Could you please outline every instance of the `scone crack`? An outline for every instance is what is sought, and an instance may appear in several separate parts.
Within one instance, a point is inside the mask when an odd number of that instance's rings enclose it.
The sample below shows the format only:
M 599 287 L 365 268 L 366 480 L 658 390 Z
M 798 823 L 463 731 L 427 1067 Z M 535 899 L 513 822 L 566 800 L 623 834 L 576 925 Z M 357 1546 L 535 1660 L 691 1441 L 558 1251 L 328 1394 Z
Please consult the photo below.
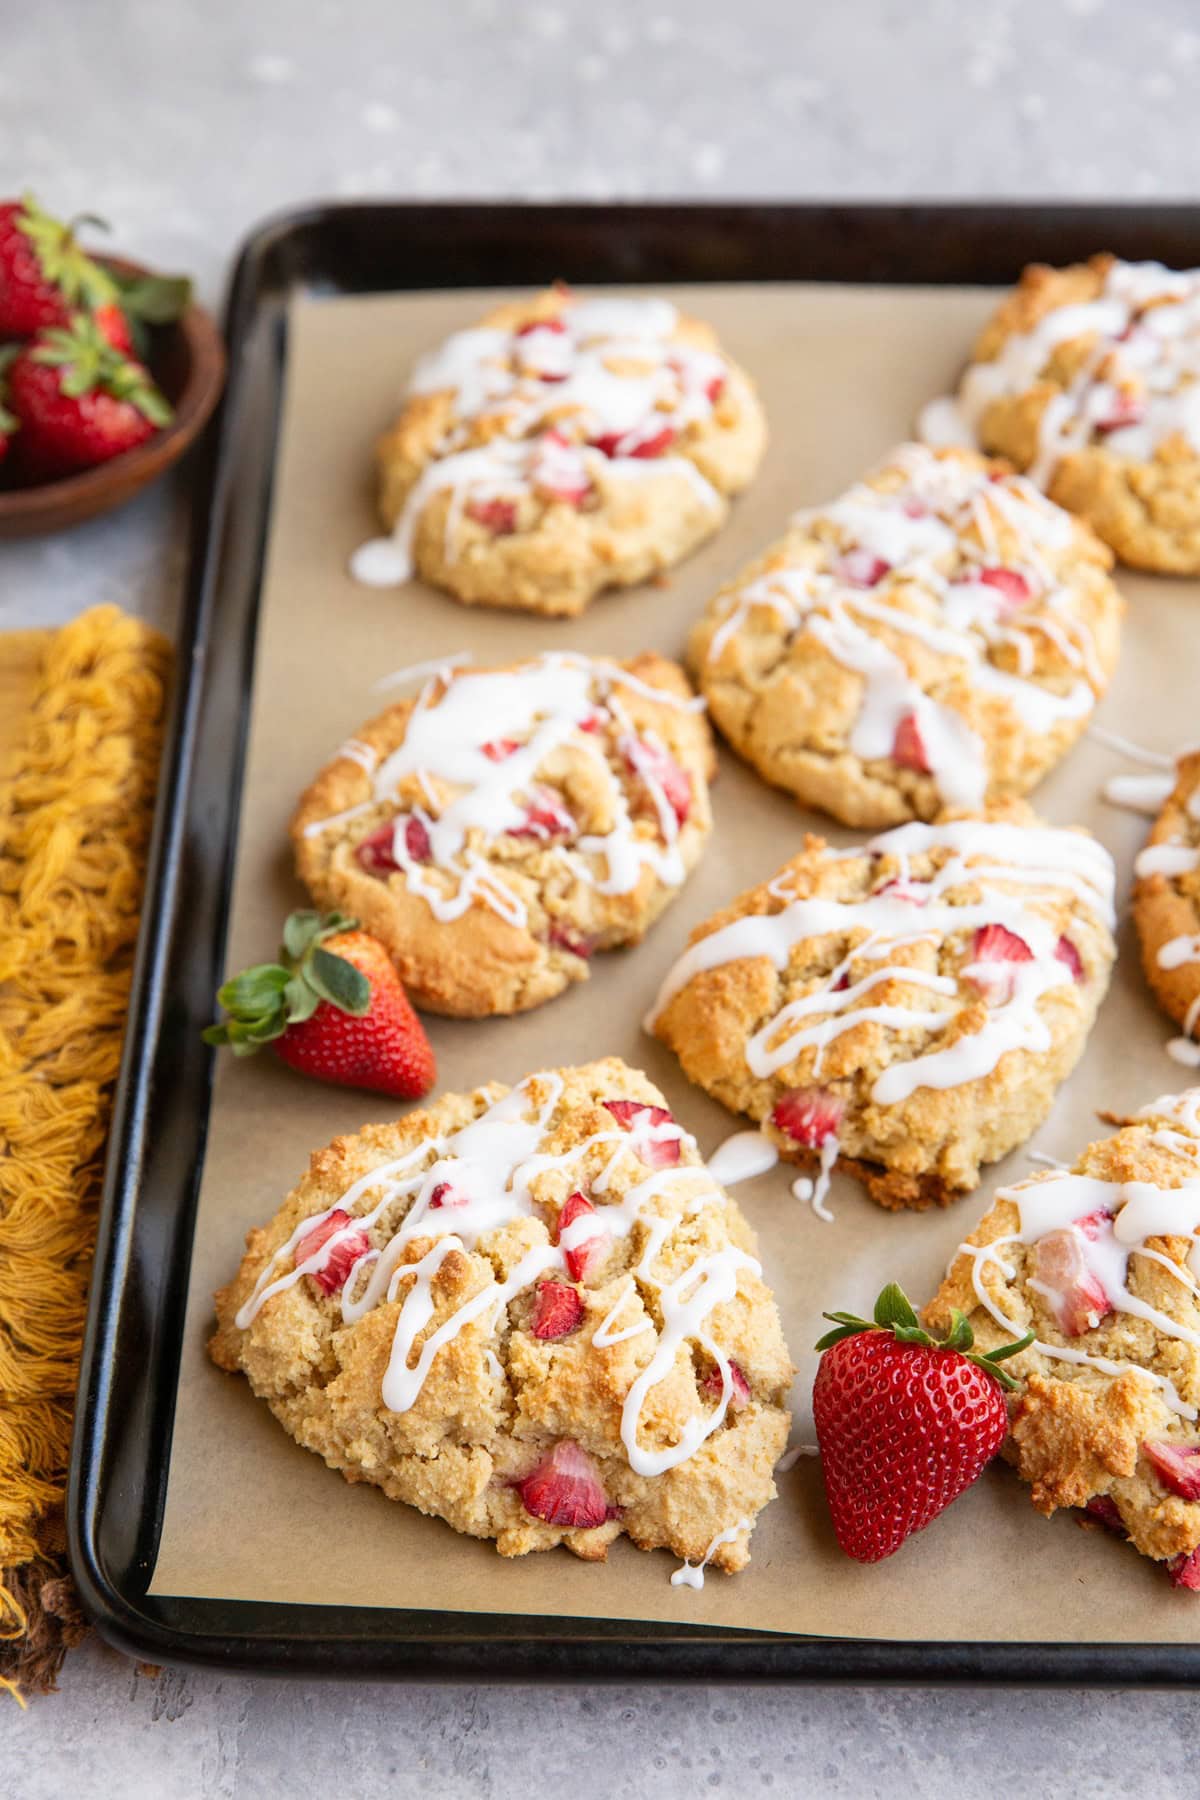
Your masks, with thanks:
M 1033 1329 L 1036 1341 L 1012 1361 L 1026 1388 L 1012 1411 L 1009 1453 L 1040 1511 L 1076 1506 L 1168 1567 L 1175 1585 L 1200 1588 L 1200 1089 L 1191 1089 L 1144 1106 L 1116 1136 L 1090 1146 L 1071 1169 L 1053 1169 L 998 1191 L 993 1207 L 963 1245 L 926 1317 L 932 1325 L 946 1322 L 955 1308 L 968 1314 L 979 1341 L 990 1347 Z
M 770 780 L 853 824 L 884 824 L 906 814 L 927 817 L 943 803 L 975 808 L 999 793 L 1024 793 L 1076 738 L 1105 688 L 1115 659 L 1120 599 L 1107 575 L 1108 554 L 1089 532 L 1006 467 L 979 457 L 908 444 L 892 452 L 872 475 L 835 501 L 795 516 L 790 534 L 716 597 L 691 639 L 690 657 L 716 722 L 735 747 Z M 840 793 L 831 766 L 841 762 L 846 776 Z
M 691 1079 L 759 1123 L 784 1154 L 822 1169 L 812 1200 L 819 1211 L 836 1157 L 888 1204 L 930 1204 L 977 1184 L 979 1168 L 1030 1134 L 1083 1045 L 1113 964 L 1113 863 L 1088 834 L 1045 827 L 1014 802 L 987 819 L 951 815 L 934 825 L 909 824 L 843 852 L 815 840 L 778 875 L 699 929 L 661 988 L 646 1025 L 674 1050 Z M 887 1184 L 874 1181 L 871 1169 L 887 1171 Z
M 388 946 L 419 1006 L 469 1014 L 521 1010 L 586 977 L 593 953 L 636 941 L 687 878 L 712 827 L 706 786 L 713 767 L 711 741 L 701 708 L 678 667 L 650 654 L 626 663 L 556 651 L 504 669 L 439 669 L 412 700 L 400 703 L 361 729 L 304 795 L 291 828 L 300 873 L 316 897 L 358 917 Z
M 701 1163 L 695 1145 L 642 1076 L 613 1061 L 529 1077 L 516 1088 L 454 1097 L 396 1127 L 374 1127 L 323 1152 L 267 1233 L 254 1233 L 239 1278 L 218 1297 L 217 1362 L 242 1369 L 292 1433 L 354 1479 L 367 1479 L 514 1555 L 563 1542 L 593 1558 L 623 1529 L 642 1546 L 666 1545 L 693 1559 L 735 1520 L 752 1519 L 773 1492 L 772 1469 L 786 1442 L 791 1365 L 745 1222 Z M 748 1531 L 725 1540 L 716 1561 L 729 1570 L 745 1563 Z M 332 1379 L 306 1384 L 291 1365 L 328 1359 L 337 1365 Z

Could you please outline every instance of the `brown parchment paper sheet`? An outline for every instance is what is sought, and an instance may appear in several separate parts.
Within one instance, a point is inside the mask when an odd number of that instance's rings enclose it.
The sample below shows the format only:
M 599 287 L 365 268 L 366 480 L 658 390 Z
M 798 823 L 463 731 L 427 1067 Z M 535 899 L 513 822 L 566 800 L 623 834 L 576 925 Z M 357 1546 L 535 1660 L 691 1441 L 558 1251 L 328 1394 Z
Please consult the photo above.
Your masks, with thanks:
M 711 1574 L 702 1593 L 669 1585 L 674 1559 L 616 1544 L 606 1565 L 584 1565 L 562 1550 L 511 1561 L 363 1485 L 353 1488 L 287 1437 L 243 1380 L 217 1372 L 205 1356 L 213 1290 L 235 1270 L 247 1228 L 270 1217 L 318 1145 L 397 1110 L 384 1101 L 307 1082 L 266 1056 L 219 1070 L 198 1215 L 164 1526 L 152 1591 L 158 1594 L 675 1621 L 815 1634 L 1013 1640 L 1191 1641 L 1200 1631 L 1200 1605 L 1127 1547 L 1078 1527 L 1071 1515 L 1043 1521 L 1010 1471 L 996 1466 L 937 1523 L 882 1566 L 860 1568 L 836 1550 L 813 1457 L 800 1458 L 757 1524 L 749 1569 L 734 1578 Z M 833 495 L 907 433 L 920 403 L 949 386 L 992 297 L 980 291 L 794 286 L 677 290 L 680 304 L 714 321 L 728 349 L 758 378 L 772 426 L 766 466 L 723 533 L 659 587 L 606 596 L 569 624 L 470 608 L 416 583 L 401 592 L 361 589 L 346 574 L 347 553 L 373 531 L 369 446 L 390 417 L 411 359 L 497 297 L 466 292 L 297 302 L 291 314 L 286 409 L 258 655 L 229 953 L 231 969 L 273 953 L 284 914 L 304 898 L 291 873 L 285 830 L 297 794 L 344 738 L 388 701 L 371 684 L 404 664 L 469 648 L 480 665 L 557 647 L 627 655 L 647 647 L 679 655 L 690 623 L 718 584 L 782 529 L 791 511 Z M 713 839 L 698 872 L 639 949 L 596 958 L 591 979 L 540 1010 L 516 1019 L 463 1023 L 429 1019 L 443 1091 L 614 1053 L 645 1069 L 707 1153 L 740 1125 L 688 1084 L 667 1052 L 640 1032 L 639 1019 L 692 924 L 780 865 L 808 827 L 850 840 L 770 790 L 723 749 Z M 835 1182 L 831 1225 L 792 1198 L 784 1166 L 740 1188 L 797 1364 L 795 1441 L 812 1441 L 808 1403 L 822 1308 L 866 1308 L 889 1277 L 923 1302 L 996 1186 L 1032 1171 L 1019 1150 L 949 1213 L 890 1216 L 848 1180 Z M 1120 965 L 1087 1054 L 1031 1148 L 1068 1158 L 1100 1132 L 1097 1109 L 1129 1110 L 1187 1082 L 1163 1049 L 1171 1028 L 1144 991 L 1132 930 L 1122 923 Z M 1200 628 L 1200 585 L 1120 574 L 1129 605 L 1122 665 L 1100 721 L 1161 750 L 1196 736 L 1193 679 Z M 1051 822 L 1088 824 L 1119 858 L 1122 897 L 1146 824 L 1101 802 L 1100 783 L 1126 764 L 1110 750 L 1086 740 L 1040 790 L 1038 806 Z

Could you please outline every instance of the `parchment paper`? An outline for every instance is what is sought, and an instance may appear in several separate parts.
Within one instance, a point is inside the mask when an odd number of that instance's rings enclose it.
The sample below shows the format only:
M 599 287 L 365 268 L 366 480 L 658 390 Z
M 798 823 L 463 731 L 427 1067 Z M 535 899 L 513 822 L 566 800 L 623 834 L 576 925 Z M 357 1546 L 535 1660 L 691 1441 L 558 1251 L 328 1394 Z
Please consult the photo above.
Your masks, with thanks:
M 352 1487 L 286 1436 L 244 1381 L 218 1372 L 205 1357 L 213 1291 L 238 1265 L 245 1229 L 270 1217 L 318 1145 L 397 1110 L 369 1096 L 320 1087 L 264 1056 L 243 1064 L 222 1057 L 199 1207 L 164 1527 L 152 1591 L 158 1594 L 694 1622 L 827 1635 L 1049 1640 L 1190 1641 L 1200 1632 L 1200 1605 L 1127 1547 L 1079 1528 L 1066 1513 L 1044 1522 L 1010 1471 L 996 1466 L 937 1523 L 885 1564 L 863 1569 L 842 1556 L 831 1537 L 816 1459 L 801 1458 L 759 1519 L 748 1571 L 709 1578 L 702 1593 L 669 1585 L 673 1558 L 617 1543 L 606 1565 L 584 1565 L 562 1550 L 511 1561 L 365 1486 Z M 783 286 L 678 290 L 679 303 L 714 321 L 729 349 L 761 383 L 772 436 L 765 468 L 721 535 L 659 586 L 605 596 L 570 624 L 470 609 L 420 585 L 384 593 L 356 586 L 345 572 L 348 552 L 372 532 L 370 444 L 387 421 L 412 358 L 497 298 L 477 293 L 303 301 L 291 313 L 287 403 L 262 621 L 229 954 L 231 969 L 273 953 L 284 914 L 304 898 L 291 873 L 285 830 L 296 796 L 344 738 L 387 701 L 371 684 L 399 666 L 468 648 L 485 665 L 556 646 L 627 655 L 647 647 L 679 655 L 690 623 L 718 584 L 782 529 L 792 509 L 831 497 L 907 433 L 921 402 L 950 385 L 992 297 L 984 292 Z M 670 1054 L 640 1032 L 639 1019 L 692 924 L 780 865 L 807 827 L 850 841 L 761 782 L 723 749 L 713 839 L 698 872 L 639 949 L 595 958 L 590 980 L 526 1017 L 469 1024 L 428 1019 L 444 1091 L 614 1052 L 646 1070 L 709 1154 L 739 1123 L 686 1082 Z M 996 1186 L 1031 1172 L 1026 1150 L 1015 1152 L 950 1212 L 890 1216 L 849 1181 L 834 1183 L 832 1225 L 792 1198 L 784 1166 L 736 1190 L 754 1225 L 797 1363 L 795 1441 L 812 1441 L 808 1401 L 823 1308 L 867 1308 L 888 1277 L 924 1301 Z M 1068 1158 L 1100 1132 L 1098 1108 L 1129 1110 L 1187 1082 L 1163 1048 L 1171 1029 L 1144 989 L 1131 928 L 1122 924 L 1120 965 L 1087 1054 L 1031 1148 Z M 1196 736 L 1193 675 L 1200 630 L 1200 585 L 1120 574 L 1129 603 L 1121 668 L 1100 720 L 1159 750 Z M 1087 823 L 1119 858 L 1122 897 L 1145 823 L 1100 801 L 1101 781 L 1126 765 L 1109 749 L 1085 740 L 1042 788 L 1037 802 L 1049 821 Z

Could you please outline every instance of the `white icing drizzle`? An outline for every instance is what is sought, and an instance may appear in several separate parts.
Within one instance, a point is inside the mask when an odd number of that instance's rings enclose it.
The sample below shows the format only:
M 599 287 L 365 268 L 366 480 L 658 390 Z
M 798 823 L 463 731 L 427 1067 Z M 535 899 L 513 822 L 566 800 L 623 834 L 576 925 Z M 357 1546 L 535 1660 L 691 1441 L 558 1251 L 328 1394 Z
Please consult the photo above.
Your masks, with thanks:
M 423 899 L 439 922 L 453 921 L 478 902 L 519 928 L 527 923 L 526 903 L 502 871 L 475 848 L 475 833 L 489 840 L 526 827 L 540 800 L 561 829 L 544 831 L 547 852 L 561 859 L 569 874 L 608 896 L 633 892 L 647 867 L 667 887 L 681 886 L 687 873 L 678 843 L 682 826 L 664 786 L 665 747 L 653 731 L 635 732 L 620 698 L 622 689 L 679 711 L 705 704 L 654 686 L 614 664 L 570 652 L 548 653 L 510 671 L 458 670 L 440 661 L 412 707 L 401 745 L 374 768 L 352 755 L 370 778 L 370 797 L 336 815 L 306 824 L 303 834 L 314 837 L 381 804 L 397 802 L 400 786 L 409 776 L 421 783 L 427 803 L 397 816 L 390 853 L 409 890 Z M 573 817 L 555 790 L 538 788 L 539 765 L 566 743 L 586 753 L 607 789 L 611 827 L 604 835 L 577 834 Z M 626 790 L 588 726 L 598 721 L 618 727 L 617 745 L 628 765 L 639 775 L 654 806 L 658 830 L 651 836 L 631 814 Z M 429 855 L 415 856 L 407 838 L 410 820 L 417 820 Z
M 1080 369 L 1067 388 L 1054 396 L 1041 414 L 1037 455 L 1028 475 L 1037 485 L 1045 485 L 1064 456 L 1099 442 L 1114 454 L 1142 462 L 1152 458 L 1161 444 L 1177 435 L 1200 452 L 1200 270 L 1174 272 L 1155 262 L 1134 264 L 1116 261 L 1107 273 L 1101 293 L 1093 301 L 1059 306 L 1043 315 L 1029 331 L 1010 334 L 993 361 L 969 364 L 954 398 L 932 402 L 921 415 L 919 433 L 929 444 L 976 444 L 985 411 L 998 400 L 1011 400 L 1029 391 L 1041 378 L 1058 346 L 1078 338 L 1094 340 Z
M 909 824 L 875 837 L 859 850 L 823 853 L 839 860 L 871 854 L 896 858 L 904 870 L 912 856 L 942 850 L 946 860 L 927 882 L 896 881 L 862 899 L 802 898 L 774 889 L 784 905 L 776 913 L 741 916 L 691 944 L 667 975 L 645 1024 L 649 1031 L 670 1001 L 695 975 L 742 959 L 764 957 L 782 972 L 800 942 L 829 935 L 857 940 L 821 988 L 786 1005 L 746 1041 L 746 1062 L 753 1076 L 765 1081 L 810 1047 L 820 1048 L 861 1022 L 875 1021 L 896 1034 L 891 1060 L 872 1085 L 871 1100 L 880 1105 L 900 1104 L 921 1087 L 948 1089 L 988 1074 L 1008 1050 L 1045 1051 L 1051 1035 L 1038 1007 L 1043 995 L 1074 980 L 1070 967 L 1058 957 L 1060 930 L 1042 908 L 1061 905 L 1064 892 L 1072 896 L 1078 912 L 1112 930 L 1114 870 L 1109 854 L 1090 836 L 1049 827 L 958 819 L 941 825 Z M 960 998 L 959 981 L 895 960 L 895 950 L 923 939 L 935 941 L 999 924 L 1024 941 L 1030 960 L 1004 963 L 1004 989 L 984 989 L 989 1002 L 980 1028 L 946 1045 L 915 1054 L 905 1046 L 904 1031 L 953 1032 L 964 1006 L 978 1002 L 979 992 Z M 844 988 L 837 987 L 851 956 L 882 965 Z M 874 1005 L 869 994 L 882 982 L 903 983 L 908 995 Z M 970 963 L 960 973 L 984 986 L 997 965 Z M 954 901 L 966 883 L 985 887 L 983 899 Z M 809 1196 L 821 1217 L 820 1192 Z
M 532 1184 L 548 1170 L 574 1170 L 598 1145 L 614 1146 L 606 1168 L 590 1185 L 593 1196 L 603 1192 L 619 1160 L 638 1154 L 638 1146 L 673 1139 L 692 1151 L 696 1142 L 672 1120 L 598 1131 L 567 1152 L 553 1156 L 540 1150 L 564 1091 L 561 1077 L 546 1072 L 530 1077 L 449 1136 L 432 1136 L 359 1178 L 330 1207 L 304 1218 L 268 1260 L 235 1321 L 245 1331 L 268 1301 L 326 1265 L 338 1247 L 370 1231 L 390 1208 L 404 1206 L 403 1217 L 382 1246 L 357 1254 L 340 1295 L 342 1320 L 351 1325 L 379 1304 L 400 1302 L 380 1398 L 387 1409 L 401 1414 L 414 1406 L 438 1352 L 476 1318 L 498 1318 L 511 1299 L 549 1270 L 566 1271 L 566 1253 L 601 1232 L 616 1238 L 643 1229 L 646 1242 L 639 1261 L 593 1340 L 601 1348 L 646 1331 L 656 1335 L 655 1353 L 632 1385 L 622 1407 L 621 1434 L 631 1469 L 645 1476 L 659 1475 L 689 1458 L 723 1421 L 734 1390 L 730 1361 L 709 1330 L 714 1309 L 735 1299 L 741 1272 L 761 1275 L 759 1263 L 732 1245 L 696 1258 L 667 1283 L 654 1274 L 656 1262 L 679 1228 L 706 1208 L 725 1206 L 725 1195 L 704 1164 L 683 1162 L 654 1170 L 621 1197 L 573 1220 L 558 1238 L 529 1247 L 504 1280 L 494 1277 L 415 1347 L 434 1316 L 433 1281 L 447 1256 L 520 1219 L 541 1218 Z M 652 1451 L 639 1441 L 639 1425 L 647 1398 L 688 1342 L 696 1342 L 714 1362 L 723 1380 L 719 1402 L 689 1418 L 676 1444 Z M 661 1329 L 647 1319 L 619 1331 L 615 1318 L 638 1282 L 654 1289 Z M 348 1216 L 313 1255 L 293 1265 L 297 1244 L 337 1211 Z M 434 1239 L 418 1261 L 404 1261 L 405 1249 L 415 1239 Z M 654 1204 L 674 1193 L 678 1199 L 675 1216 Z
M 685 1586 L 695 1590 L 704 1589 L 704 1571 L 718 1548 L 724 1544 L 733 1542 L 742 1532 L 751 1530 L 751 1521 L 743 1517 L 735 1524 L 719 1533 L 712 1539 L 699 1563 L 694 1565 L 685 1559 L 680 1568 L 673 1573 L 670 1579 L 672 1587 Z
M 725 1140 L 708 1160 L 707 1165 L 713 1179 L 726 1188 L 766 1173 L 777 1165 L 780 1156 L 776 1147 L 762 1132 L 750 1130 L 737 1133 Z
M 827 1223 L 834 1223 L 834 1215 L 827 1205 L 826 1201 L 840 1147 L 836 1133 L 827 1137 L 820 1147 L 818 1172 L 815 1177 L 801 1175 L 792 1182 L 791 1192 L 797 1200 L 810 1205 L 816 1217 Z
M 1103 797 L 1111 804 L 1145 816 L 1156 817 L 1168 799 L 1175 784 L 1175 775 L 1152 774 L 1148 775 L 1118 775 L 1108 779 L 1102 789 Z
M 1141 1255 L 1163 1266 L 1194 1293 L 1200 1272 L 1200 1179 L 1189 1179 L 1170 1189 L 1139 1181 L 1113 1182 L 1057 1169 L 1027 1182 L 998 1190 L 997 1198 L 1013 1201 L 1019 1212 L 1018 1230 L 979 1246 L 963 1243 L 958 1250 L 971 1259 L 974 1292 L 982 1308 L 1013 1337 L 1021 1336 L 1022 1326 L 1007 1316 L 984 1287 L 983 1275 L 990 1264 L 1010 1280 L 1016 1275 L 1002 1253 L 1009 1244 L 1033 1245 L 1053 1232 L 1072 1231 L 1084 1269 L 1098 1280 L 1114 1311 L 1149 1322 L 1165 1336 L 1200 1347 L 1200 1333 L 1178 1322 L 1129 1291 L 1129 1259 Z M 1200 1092 L 1199 1088 L 1151 1102 L 1136 1115 L 1139 1120 L 1173 1119 L 1181 1129 L 1153 1132 L 1152 1141 L 1192 1165 L 1200 1176 Z M 1183 1400 L 1171 1378 L 1138 1364 L 1096 1355 L 1075 1345 L 1051 1344 L 1037 1339 L 1031 1347 L 1047 1357 L 1117 1376 L 1130 1371 L 1158 1388 L 1168 1409 L 1191 1421 L 1198 1417 L 1197 1407 Z M 1147 1244 L 1148 1239 L 1167 1236 L 1190 1240 L 1185 1270 Z M 1111 1214 L 1111 1228 L 1088 1233 L 1075 1228 L 1078 1222 L 1095 1213 Z M 1053 1290 L 1033 1278 L 1028 1283 L 1037 1292 L 1053 1297 Z
M 803 1457 L 820 1457 L 820 1447 L 816 1444 L 806 1444 L 802 1443 L 788 1448 L 775 1466 L 777 1473 L 788 1473 Z
M 471 650 L 463 650 L 444 657 L 432 658 L 402 667 L 383 676 L 372 684 L 372 691 L 377 692 L 389 691 L 409 685 L 430 675 L 448 676 L 449 672 L 468 664 L 474 659 Z
M 689 457 L 669 449 L 690 427 L 709 418 L 722 388 L 741 379 L 721 354 L 695 347 L 675 335 L 679 321 L 675 307 L 665 300 L 624 297 L 579 301 L 565 293 L 553 322 L 508 329 L 484 327 L 458 332 L 416 364 L 409 395 L 448 394 L 452 400 L 452 419 L 433 459 L 410 490 L 391 537 L 371 540 L 351 557 L 351 573 L 366 584 L 391 587 L 412 578 L 413 542 L 418 520 L 432 497 L 448 490 L 451 496 L 445 536 L 445 555 L 454 560 L 458 521 L 474 505 L 519 504 L 528 494 L 577 506 L 606 488 L 670 472 L 686 481 L 705 508 L 721 510 L 723 499 Z M 487 413 L 501 426 L 484 444 L 469 445 L 473 423 Z
M 912 675 L 904 658 L 868 627 L 894 632 L 960 663 L 966 683 L 1008 706 L 1024 729 L 1043 735 L 1090 712 L 1103 682 L 1090 629 L 1072 611 L 1072 596 L 1056 579 L 1046 553 L 1070 541 L 1071 522 L 1019 476 L 992 481 L 987 471 L 940 459 L 922 445 L 901 446 L 880 467 L 901 469 L 905 483 L 889 493 L 861 483 L 827 506 L 798 515 L 796 523 L 831 522 L 852 540 L 849 552 L 830 551 L 830 568 L 785 565 L 724 596 L 722 619 L 709 644 L 708 660 L 715 663 L 754 608 L 768 608 L 791 632 L 806 631 L 839 663 L 862 677 L 863 692 L 849 747 L 866 762 L 891 757 L 901 722 L 913 721 L 939 794 L 951 805 L 981 805 L 989 782 L 985 746 L 956 708 L 933 698 Z M 1047 637 L 1079 675 L 1064 694 L 1032 674 L 1035 636 Z M 1016 563 L 999 562 L 996 523 L 1015 535 L 1020 549 Z M 1016 649 L 1019 673 L 998 666 L 994 652 L 1011 645 Z M 1024 584 L 1029 601 L 1014 605 L 1006 595 L 1004 581 Z M 974 526 L 979 544 L 962 536 Z

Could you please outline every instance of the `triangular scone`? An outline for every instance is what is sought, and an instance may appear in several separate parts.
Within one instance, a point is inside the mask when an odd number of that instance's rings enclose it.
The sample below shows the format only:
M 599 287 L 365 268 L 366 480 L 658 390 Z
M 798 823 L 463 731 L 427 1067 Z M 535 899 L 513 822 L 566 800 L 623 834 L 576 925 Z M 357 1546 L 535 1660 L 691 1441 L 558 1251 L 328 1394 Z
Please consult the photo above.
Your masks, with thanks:
M 1033 1505 L 1048 1514 L 1060 1507 L 1081 1507 L 1148 1557 L 1167 1563 L 1174 1585 L 1200 1589 L 1200 1304 L 1197 1291 L 1200 1218 L 1200 1087 L 1148 1104 L 1115 1135 L 1089 1145 L 1070 1171 L 1054 1169 L 999 1191 L 994 1204 L 962 1248 L 925 1317 L 932 1326 L 949 1326 L 954 1308 L 967 1314 L 980 1344 L 990 1349 L 1032 1329 L 1037 1341 L 1006 1365 L 1025 1385 L 1012 1407 L 1007 1454 L 1032 1489 Z
M 774 1496 L 773 1469 L 788 1440 L 787 1394 L 794 1372 L 748 1226 L 644 1075 L 612 1059 L 454 1096 L 394 1124 L 370 1126 L 314 1154 L 308 1173 L 267 1227 L 251 1232 L 239 1275 L 216 1296 L 218 1330 L 209 1348 L 219 1366 L 243 1371 L 289 1433 L 355 1482 L 364 1480 L 512 1556 L 564 1543 L 581 1558 L 600 1561 L 617 1535 L 731 1571 L 743 1567 L 756 1514 Z
M 676 895 L 703 852 L 711 827 L 708 782 L 715 770 L 711 734 L 679 666 L 650 652 L 625 661 L 556 651 L 501 668 L 438 668 L 431 673 L 414 699 L 402 700 L 361 728 L 303 794 L 291 827 L 299 874 L 319 905 L 352 915 L 386 946 L 418 1008 L 477 1018 L 528 1010 L 588 976 L 592 954 L 637 942 Z
M 1170 1048 L 1182 1063 L 1200 1063 L 1200 923 L 1200 749 L 1179 756 L 1173 785 L 1154 824 L 1148 844 L 1137 857 L 1132 909 L 1139 937 L 1147 980 L 1165 1011 L 1181 1025 L 1183 1034 Z
M 721 1102 L 761 1123 L 785 1156 L 820 1169 L 815 1205 L 834 1164 L 860 1177 L 881 1205 L 896 1208 L 944 1204 L 978 1184 L 980 1167 L 1025 1141 L 1045 1118 L 1057 1089 L 1080 1056 L 1105 991 L 1114 957 L 1111 858 L 1087 832 L 1046 827 L 1021 802 L 1012 802 L 981 817 L 949 815 L 932 824 L 911 823 L 842 851 L 815 837 L 772 878 L 699 927 L 661 990 L 648 1025 L 678 1056 L 686 1074 Z

